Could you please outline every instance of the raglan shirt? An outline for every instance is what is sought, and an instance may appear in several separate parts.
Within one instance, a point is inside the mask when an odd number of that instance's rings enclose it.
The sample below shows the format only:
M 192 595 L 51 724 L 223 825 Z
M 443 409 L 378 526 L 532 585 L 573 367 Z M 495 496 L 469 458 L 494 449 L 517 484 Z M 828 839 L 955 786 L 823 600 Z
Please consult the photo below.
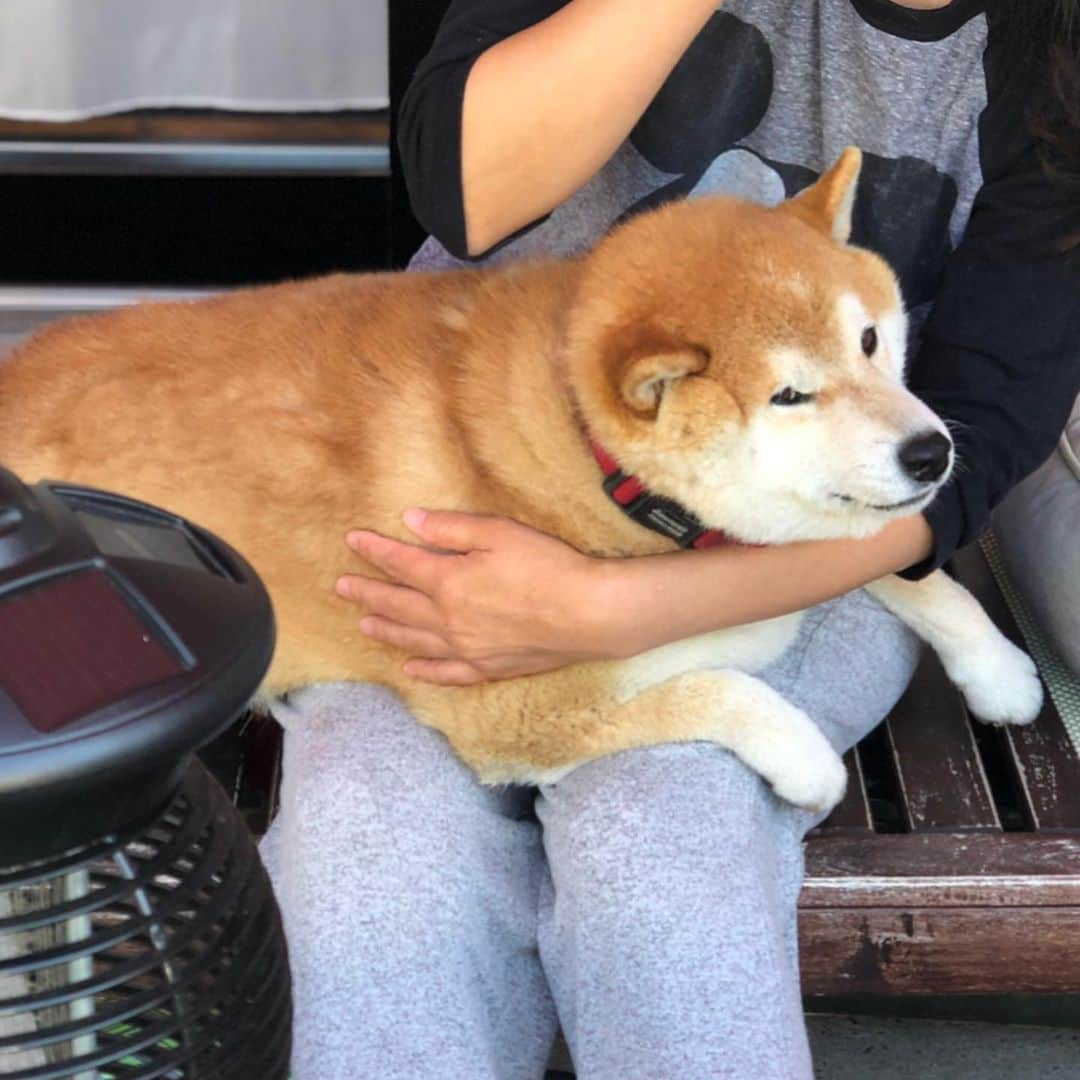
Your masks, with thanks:
M 461 174 L 461 113 L 466 79 L 476 57 L 495 43 L 553 14 L 566 0 L 454 0 L 402 103 L 398 131 L 405 176 L 416 215 L 431 235 L 411 265 L 430 269 L 500 262 L 529 256 L 580 253 L 620 219 L 669 199 L 722 191 L 772 205 L 810 185 L 847 145 L 860 146 L 865 156 L 854 210 L 852 242 L 876 251 L 890 261 L 900 280 L 912 327 L 907 381 L 910 387 L 948 422 L 956 443 L 958 465 L 954 478 L 925 512 L 934 534 L 932 555 L 904 575 L 921 578 L 978 535 L 1006 492 L 1050 454 L 1080 386 L 1080 249 L 1066 246 L 1080 229 L 1077 197 L 1049 179 L 1026 121 L 1028 107 L 1043 91 L 1044 69 L 1020 58 L 996 11 L 1011 0 L 955 0 L 942 10 L 910 10 L 887 0 L 727 0 L 692 42 L 622 146 L 599 172 L 563 205 L 478 258 L 467 258 Z

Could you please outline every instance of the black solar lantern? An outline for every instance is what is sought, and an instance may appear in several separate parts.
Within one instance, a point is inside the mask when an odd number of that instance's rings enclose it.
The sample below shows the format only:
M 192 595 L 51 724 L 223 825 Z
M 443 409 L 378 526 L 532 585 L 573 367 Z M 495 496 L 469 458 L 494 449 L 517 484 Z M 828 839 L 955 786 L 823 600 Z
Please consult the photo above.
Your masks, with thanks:
M 153 1078 L 196 1080 L 274 1080 L 287 1077 L 291 1040 L 291 1000 L 287 957 L 279 914 L 253 841 L 230 801 L 193 754 L 237 718 L 262 678 L 272 655 L 274 631 L 269 598 L 251 567 L 235 551 L 203 530 L 153 507 L 99 491 L 51 482 L 28 487 L 0 468 L 0 1075 L 23 1080 Z

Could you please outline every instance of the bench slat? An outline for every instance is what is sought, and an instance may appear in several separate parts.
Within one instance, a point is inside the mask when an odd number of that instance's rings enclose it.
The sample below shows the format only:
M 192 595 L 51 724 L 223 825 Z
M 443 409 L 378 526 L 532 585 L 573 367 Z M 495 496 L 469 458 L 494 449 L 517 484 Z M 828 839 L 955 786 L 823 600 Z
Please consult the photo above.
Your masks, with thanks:
M 1080 831 L 1080 765 L 1073 745 L 1056 712 L 1045 709 L 1036 724 L 1028 728 L 1012 728 L 1001 734 L 1007 741 L 1018 782 L 1022 787 L 1030 815 L 1030 827 L 1037 831 Z
M 980 909 L 824 909 L 799 912 L 800 960 L 803 993 L 812 995 L 852 993 L 915 994 L 1014 993 L 1074 993 L 1080 990 L 1080 965 L 1074 960 L 1080 950 L 1080 921 L 1074 907 L 1050 908 L 1005 907 Z
M 960 694 L 949 682 L 936 655 L 927 649 L 910 685 L 888 719 L 887 728 L 911 832 L 1000 830 L 1000 821 Z
M 855 877 L 918 878 L 984 874 L 1000 876 L 1030 875 L 1039 878 L 1047 876 L 1080 876 L 1080 836 L 1015 833 L 944 833 L 879 835 L 865 839 L 845 837 L 817 837 L 807 846 L 806 873 L 808 886 L 815 878 Z
M 816 838 L 807 847 L 807 876 L 799 901 L 801 911 L 817 908 L 925 907 L 1080 906 L 1080 838 L 1024 834 L 917 834 L 878 836 L 871 843 L 844 836 Z
M 814 835 L 830 835 L 841 834 L 872 835 L 874 831 L 873 822 L 862 768 L 858 753 L 853 749 L 843 756 L 848 773 L 848 785 L 843 799 L 824 822 L 814 831 Z
M 891 878 L 854 877 L 822 878 L 807 882 L 800 899 L 800 912 L 824 909 L 939 909 L 1072 907 L 1080 909 L 1080 875 L 1048 875 L 1040 878 L 1029 875 L 1002 876 L 980 875 L 964 876 L 956 873 L 938 877 L 915 878 L 906 876 Z
M 1048 693 L 1042 712 L 1032 726 L 1023 728 L 1011 727 L 1003 729 L 997 736 L 1003 746 L 1023 803 L 1022 810 L 1029 827 L 1037 831 L 1056 830 L 1080 831 L 1080 758 Z M 953 565 L 958 579 L 970 589 L 1004 633 L 1019 646 L 1025 647 L 1022 635 L 978 545 L 971 545 L 953 557 Z

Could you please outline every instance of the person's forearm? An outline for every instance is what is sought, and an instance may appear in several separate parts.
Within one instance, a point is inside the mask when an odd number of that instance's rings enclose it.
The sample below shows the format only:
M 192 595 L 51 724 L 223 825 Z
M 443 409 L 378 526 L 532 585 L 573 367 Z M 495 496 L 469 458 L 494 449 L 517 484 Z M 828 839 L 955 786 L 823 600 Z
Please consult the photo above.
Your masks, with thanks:
M 897 520 L 870 539 L 818 541 L 770 547 L 731 547 L 622 560 L 609 560 L 602 564 L 603 580 L 591 601 L 594 614 L 606 624 L 596 632 L 608 640 L 610 656 L 624 657 L 701 633 L 771 618 L 813 606 L 921 561 L 931 550 L 932 535 L 925 518 L 918 516 Z
M 477 59 L 466 82 L 462 121 L 462 177 L 467 240 L 470 253 L 477 254 L 547 213 L 584 184 L 607 160 L 626 137 L 684 51 L 718 5 L 717 0 L 574 0 L 551 17 L 491 47 Z

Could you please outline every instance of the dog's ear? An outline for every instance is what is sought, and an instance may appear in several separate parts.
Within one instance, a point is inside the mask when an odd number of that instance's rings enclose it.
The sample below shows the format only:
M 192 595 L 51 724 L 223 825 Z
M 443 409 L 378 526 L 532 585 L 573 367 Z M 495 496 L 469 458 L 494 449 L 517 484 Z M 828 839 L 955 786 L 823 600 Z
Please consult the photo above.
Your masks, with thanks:
M 701 372 L 707 365 L 710 356 L 705 349 L 649 323 L 635 323 L 621 328 L 611 334 L 607 341 L 606 366 L 613 390 L 628 409 L 641 419 L 654 419 L 658 413 L 663 395 L 673 382 L 689 375 Z
M 841 244 L 847 243 L 851 234 L 852 214 L 862 162 L 861 150 L 848 146 L 834 164 L 812 185 L 782 205 L 785 212 L 792 213 L 811 226 L 825 233 Z

